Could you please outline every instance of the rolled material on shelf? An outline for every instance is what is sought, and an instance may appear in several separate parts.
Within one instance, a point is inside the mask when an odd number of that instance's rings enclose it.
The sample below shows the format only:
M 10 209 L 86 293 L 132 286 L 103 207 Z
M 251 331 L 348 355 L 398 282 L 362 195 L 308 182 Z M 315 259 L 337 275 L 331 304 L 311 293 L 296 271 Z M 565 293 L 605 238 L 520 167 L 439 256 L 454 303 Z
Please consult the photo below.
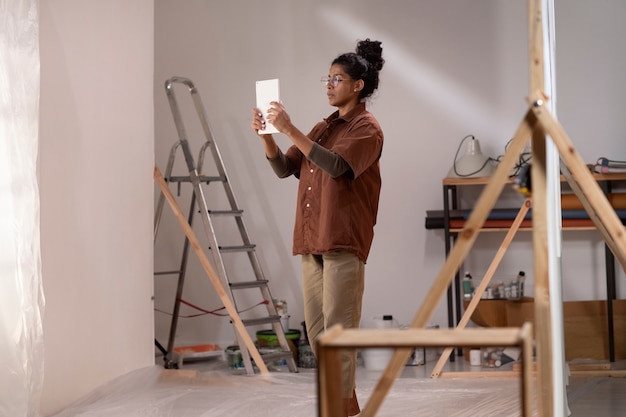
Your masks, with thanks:
M 582 203 L 579 199 L 575 194 L 561 194 L 561 206 L 563 210 L 571 210 L 584 209 Z M 608 193 L 607 198 L 612 207 L 616 209 L 626 209 L 626 193 Z

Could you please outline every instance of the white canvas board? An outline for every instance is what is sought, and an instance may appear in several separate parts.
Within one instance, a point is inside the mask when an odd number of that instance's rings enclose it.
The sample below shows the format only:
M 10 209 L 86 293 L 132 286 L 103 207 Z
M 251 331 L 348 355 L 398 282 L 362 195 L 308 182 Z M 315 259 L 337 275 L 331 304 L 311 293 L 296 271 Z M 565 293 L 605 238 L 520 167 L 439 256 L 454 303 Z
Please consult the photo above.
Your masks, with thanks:
M 271 107 L 270 103 L 273 101 L 279 102 L 280 100 L 279 79 L 269 79 L 265 80 L 256 81 L 256 106 L 261 111 L 263 119 L 267 121 L 267 110 Z M 260 134 L 267 134 L 278 133 L 278 131 L 271 123 L 266 123 L 266 129 L 259 131 Z

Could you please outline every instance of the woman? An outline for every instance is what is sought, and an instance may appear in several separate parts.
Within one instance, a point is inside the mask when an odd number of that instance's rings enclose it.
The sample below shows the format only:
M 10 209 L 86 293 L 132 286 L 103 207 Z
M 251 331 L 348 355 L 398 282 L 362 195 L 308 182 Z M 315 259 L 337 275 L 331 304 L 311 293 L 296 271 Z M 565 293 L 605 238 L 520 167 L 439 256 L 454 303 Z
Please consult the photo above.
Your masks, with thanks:
M 342 54 L 332 62 L 328 77 L 323 78 L 329 103 L 338 109 L 332 115 L 315 125 L 309 134 L 305 135 L 293 125 L 283 103 L 272 102 L 266 118 L 279 132 L 288 136 L 293 144 L 283 155 L 272 135 L 260 134 L 268 160 L 278 177 L 283 178 L 293 175 L 299 179 L 293 250 L 293 255 L 301 255 L 302 264 L 305 322 L 314 353 L 316 349 L 315 339 L 324 331 L 337 323 L 346 328 L 358 328 L 361 317 L 362 298 L 364 287 L 364 268 L 371 246 L 378 207 L 381 184 L 379 162 L 383 145 L 383 133 L 376 119 L 366 109 L 365 102 L 379 86 L 379 72 L 383 66 L 381 42 L 366 40 L 358 42 L 356 52 Z M 355 390 L 356 351 L 345 352 L 342 362 L 344 381 L 344 399 L 346 416 L 354 416 L 360 412 Z M 254 109 L 251 127 L 257 133 L 266 127 L 260 109 Z

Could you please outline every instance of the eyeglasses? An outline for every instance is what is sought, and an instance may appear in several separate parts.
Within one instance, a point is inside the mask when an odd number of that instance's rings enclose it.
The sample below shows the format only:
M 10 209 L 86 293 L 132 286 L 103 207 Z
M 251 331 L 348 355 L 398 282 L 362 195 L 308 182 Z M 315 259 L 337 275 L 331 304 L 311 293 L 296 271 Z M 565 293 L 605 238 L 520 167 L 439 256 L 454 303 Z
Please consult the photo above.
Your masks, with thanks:
M 326 86 L 330 83 L 333 87 L 335 87 L 340 83 L 338 82 L 347 81 L 342 79 L 337 75 L 335 75 L 331 77 L 322 77 L 320 81 L 322 85 Z

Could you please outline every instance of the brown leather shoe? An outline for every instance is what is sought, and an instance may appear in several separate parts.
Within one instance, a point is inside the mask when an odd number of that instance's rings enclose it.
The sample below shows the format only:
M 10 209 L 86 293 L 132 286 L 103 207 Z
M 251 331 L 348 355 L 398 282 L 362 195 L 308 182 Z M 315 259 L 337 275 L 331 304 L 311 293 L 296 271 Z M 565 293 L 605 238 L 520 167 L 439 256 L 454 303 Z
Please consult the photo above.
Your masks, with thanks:
M 354 389 L 351 398 L 344 399 L 344 407 L 346 412 L 346 416 L 351 417 L 351 416 L 355 416 L 361 412 L 356 395 L 356 393 Z

